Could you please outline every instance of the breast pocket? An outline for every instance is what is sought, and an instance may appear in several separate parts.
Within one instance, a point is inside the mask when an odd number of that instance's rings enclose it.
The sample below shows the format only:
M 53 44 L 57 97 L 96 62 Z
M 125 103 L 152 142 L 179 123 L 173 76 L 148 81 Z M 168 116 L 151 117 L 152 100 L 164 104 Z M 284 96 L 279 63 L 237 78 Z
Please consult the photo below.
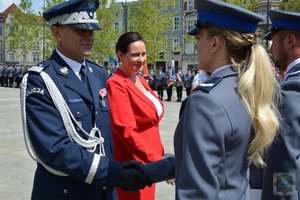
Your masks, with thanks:
M 69 100 L 69 107 L 72 113 L 76 120 L 82 121 L 80 120 L 89 113 L 87 105 L 84 103 L 82 99 L 79 100 L 75 99 L 77 100 L 73 99 L 75 100 Z

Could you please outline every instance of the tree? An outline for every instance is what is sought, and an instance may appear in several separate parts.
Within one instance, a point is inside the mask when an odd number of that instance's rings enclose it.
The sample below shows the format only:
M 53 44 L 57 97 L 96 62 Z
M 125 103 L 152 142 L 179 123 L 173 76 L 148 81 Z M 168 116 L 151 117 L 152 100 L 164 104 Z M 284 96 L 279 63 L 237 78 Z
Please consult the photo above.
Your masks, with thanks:
M 133 30 L 142 34 L 145 40 L 147 51 L 147 59 L 149 64 L 154 64 L 155 66 L 155 62 L 160 56 L 159 52 L 164 52 L 165 48 L 166 38 L 165 34 L 168 29 L 172 23 L 173 15 L 171 12 L 168 12 L 172 6 L 179 3 L 179 0 L 163 0 L 165 1 L 157 0 L 140 0 L 139 3 L 132 4 L 129 8 L 130 13 L 129 14 L 129 22 L 131 28 L 135 29 Z
M 300 10 L 300 4 L 299 0 L 286 0 L 282 2 L 280 6 L 282 10 L 288 11 L 291 12 L 299 12 Z
M 255 4 L 260 0 L 226 0 L 225 2 L 237 5 L 245 8 L 251 11 L 255 12 Z
M 30 0 L 21 0 L 19 4 L 19 8 L 25 13 L 32 13 L 32 1 Z
M 29 52 L 27 51 L 32 49 L 38 52 L 41 50 L 37 48 L 40 45 L 36 44 L 40 41 L 41 36 L 39 26 L 41 24 L 42 20 L 32 12 L 31 6 L 32 6 L 31 0 L 21 0 L 20 5 L 12 12 L 13 18 L 12 22 L 9 26 L 6 39 L 6 45 L 9 49 L 14 51 L 18 50 L 18 54 L 25 54 Z M 35 47 L 35 49 L 32 48 Z
M 115 53 L 115 44 L 117 39 L 119 35 L 119 30 L 115 29 L 114 24 L 116 18 L 114 16 L 118 11 L 119 7 L 118 9 L 115 4 L 115 0 L 107 1 L 109 0 L 100 0 L 100 5 L 97 11 L 97 16 L 100 26 L 104 29 L 99 31 L 95 31 L 95 38 L 94 51 L 92 57 L 93 60 L 98 60 L 99 64 L 103 65 L 103 61 L 110 55 L 114 55 Z

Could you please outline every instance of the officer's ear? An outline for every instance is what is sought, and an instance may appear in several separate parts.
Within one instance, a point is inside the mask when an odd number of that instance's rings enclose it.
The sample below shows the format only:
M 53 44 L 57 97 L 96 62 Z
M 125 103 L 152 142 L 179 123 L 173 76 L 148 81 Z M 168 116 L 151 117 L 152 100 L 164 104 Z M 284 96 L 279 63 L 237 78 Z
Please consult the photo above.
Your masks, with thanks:
M 285 38 L 287 47 L 289 48 L 293 48 L 293 47 L 297 46 L 297 39 L 294 33 L 291 32 L 287 33 L 287 34 Z
M 57 26 L 51 26 L 51 31 L 54 37 L 57 41 L 61 41 L 61 32 L 59 27 Z

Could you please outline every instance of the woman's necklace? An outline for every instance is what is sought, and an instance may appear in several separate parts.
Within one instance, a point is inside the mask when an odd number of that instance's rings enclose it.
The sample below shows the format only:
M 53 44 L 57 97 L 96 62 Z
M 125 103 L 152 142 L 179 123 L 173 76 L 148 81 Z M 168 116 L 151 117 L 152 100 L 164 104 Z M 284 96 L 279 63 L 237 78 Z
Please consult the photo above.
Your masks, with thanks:
M 145 87 L 143 85 L 139 79 L 139 77 L 136 77 L 137 81 L 137 85 L 136 83 L 137 88 L 145 94 L 147 91 Z

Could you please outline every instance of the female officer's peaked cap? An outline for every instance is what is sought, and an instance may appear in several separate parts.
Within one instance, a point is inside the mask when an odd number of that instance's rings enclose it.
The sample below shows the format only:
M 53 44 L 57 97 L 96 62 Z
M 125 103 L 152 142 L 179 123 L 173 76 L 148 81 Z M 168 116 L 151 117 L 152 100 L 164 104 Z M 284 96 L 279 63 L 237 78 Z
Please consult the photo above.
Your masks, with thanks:
M 98 30 L 102 29 L 99 24 L 98 19 L 97 21 L 96 11 L 99 6 L 99 1 L 97 0 L 71 0 L 57 5 L 45 11 L 43 14 L 44 19 L 52 26 L 68 25 L 78 29 Z
M 231 4 L 222 2 L 215 0 L 198 0 L 198 13 L 197 24 L 196 22 L 195 27 L 188 32 L 189 35 L 196 35 L 198 31 L 202 28 L 215 27 L 235 31 L 248 33 L 252 33 L 256 31 L 257 25 L 260 21 L 263 21 L 263 17 L 259 15 L 241 7 Z

